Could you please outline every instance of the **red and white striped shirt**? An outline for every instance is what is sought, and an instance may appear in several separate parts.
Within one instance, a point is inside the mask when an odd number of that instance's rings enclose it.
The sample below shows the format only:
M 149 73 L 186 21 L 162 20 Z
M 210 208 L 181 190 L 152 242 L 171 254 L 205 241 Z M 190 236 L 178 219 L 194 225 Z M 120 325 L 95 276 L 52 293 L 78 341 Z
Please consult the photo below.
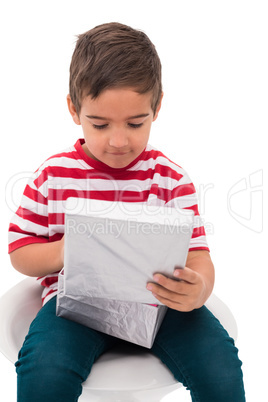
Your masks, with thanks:
M 124 168 L 112 168 L 101 162 L 92 159 L 84 151 L 82 147 L 84 140 L 80 138 L 75 145 L 58 154 L 46 160 L 35 173 L 25 188 L 20 206 L 11 221 L 9 229 L 9 253 L 20 247 L 34 243 L 43 243 L 56 241 L 61 239 L 64 233 L 64 213 L 66 200 L 70 197 L 88 198 L 111 201 L 142 202 L 152 205 L 162 205 L 194 210 L 195 215 L 195 223 L 189 250 L 208 250 L 204 227 L 198 213 L 197 196 L 194 187 L 188 175 L 181 167 L 174 163 L 159 151 L 148 144 L 145 150 L 130 164 Z M 58 272 L 37 279 L 44 288 L 43 297 L 44 303 L 57 294 Z

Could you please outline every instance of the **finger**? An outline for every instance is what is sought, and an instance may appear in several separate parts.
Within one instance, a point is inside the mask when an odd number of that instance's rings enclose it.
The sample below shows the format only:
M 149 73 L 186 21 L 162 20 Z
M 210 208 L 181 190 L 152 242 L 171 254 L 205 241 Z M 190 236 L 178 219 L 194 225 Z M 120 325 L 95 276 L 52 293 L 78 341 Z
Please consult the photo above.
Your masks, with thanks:
M 198 276 L 196 272 L 191 269 L 187 267 L 183 268 L 185 269 L 177 268 L 175 268 L 174 275 L 175 278 L 185 281 L 192 284 L 196 283 L 198 280 Z
M 156 299 L 166 306 L 172 309 L 183 312 L 187 312 L 192 310 L 186 303 L 178 301 L 171 300 L 163 297 L 157 294 L 153 294 Z
M 169 278 L 167 278 L 163 277 L 164 281 L 167 286 L 167 283 L 174 282 L 176 287 L 175 286 L 175 289 L 173 284 L 169 286 L 172 289 L 169 289 L 165 287 L 160 285 L 161 284 L 151 283 L 151 282 L 147 284 L 147 289 L 150 290 L 155 297 L 160 297 L 164 299 L 169 300 L 174 302 L 183 303 L 183 300 L 188 297 L 188 293 L 185 288 L 186 287 L 193 286 L 188 284 L 172 280 L 165 280 Z M 184 291 L 178 289 L 178 285 L 179 287 L 184 286 Z
M 185 294 L 185 283 L 181 282 L 180 282 L 174 278 L 174 279 L 169 278 L 161 274 L 155 274 L 153 277 L 154 281 L 163 288 L 164 288 L 172 292 L 174 292 L 178 294 Z
M 154 297 L 158 300 L 163 304 L 170 308 L 174 309 L 178 309 L 182 304 L 179 302 L 172 300 L 171 300 L 160 295 L 155 293 L 153 293 Z
M 173 292 L 161 286 L 157 285 L 153 283 L 148 283 L 147 285 L 147 289 L 152 292 L 153 295 L 158 298 L 159 297 L 166 299 L 173 300 L 174 300 L 179 297 L 179 294 Z

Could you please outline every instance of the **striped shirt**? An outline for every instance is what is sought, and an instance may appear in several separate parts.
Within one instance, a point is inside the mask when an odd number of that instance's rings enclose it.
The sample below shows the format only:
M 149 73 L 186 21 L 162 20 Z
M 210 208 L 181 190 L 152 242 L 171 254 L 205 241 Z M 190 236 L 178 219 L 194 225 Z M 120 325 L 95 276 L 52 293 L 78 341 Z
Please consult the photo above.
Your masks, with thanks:
M 80 138 L 74 145 L 66 150 L 47 159 L 34 174 L 25 188 L 20 206 L 11 220 L 9 231 L 9 253 L 20 247 L 30 244 L 51 242 L 60 240 L 64 234 L 64 213 L 66 200 L 70 197 L 88 198 L 101 200 L 145 203 L 149 205 L 176 207 L 193 210 L 195 215 L 195 222 L 189 250 L 208 250 L 204 227 L 198 212 L 197 197 L 194 186 L 186 172 L 181 167 L 174 163 L 163 154 L 148 144 L 142 153 L 125 168 L 113 168 L 99 161 L 94 160 L 85 153 L 82 147 L 84 140 Z M 44 303 L 56 295 L 58 282 L 58 272 L 37 279 L 44 288 L 42 298 Z

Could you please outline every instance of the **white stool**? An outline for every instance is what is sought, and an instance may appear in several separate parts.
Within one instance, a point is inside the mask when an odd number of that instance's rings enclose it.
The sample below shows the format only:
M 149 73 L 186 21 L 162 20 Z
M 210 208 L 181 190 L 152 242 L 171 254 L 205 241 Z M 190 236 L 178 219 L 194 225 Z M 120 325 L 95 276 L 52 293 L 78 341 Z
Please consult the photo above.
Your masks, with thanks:
M 182 386 L 182 384 L 178 383 L 170 372 L 157 357 L 146 351 L 141 350 L 136 346 L 131 344 L 120 348 L 115 348 L 101 356 L 93 366 L 89 377 L 83 385 L 83 393 L 78 401 L 103 402 L 154 402 L 159 401 L 165 396 Z M 30 324 L 41 307 L 41 295 L 42 289 L 33 278 L 27 278 L 19 283 L 0 298 L 0 325 L 1 329 L 0 346 L 0 351 L 13 363 L 17 360 L 17 356 L 28 330 Z M 213 294 L 206 305 L 219 320 L 233 338 L 237 339 L 237 327 L 234 317 L 226 305 Z

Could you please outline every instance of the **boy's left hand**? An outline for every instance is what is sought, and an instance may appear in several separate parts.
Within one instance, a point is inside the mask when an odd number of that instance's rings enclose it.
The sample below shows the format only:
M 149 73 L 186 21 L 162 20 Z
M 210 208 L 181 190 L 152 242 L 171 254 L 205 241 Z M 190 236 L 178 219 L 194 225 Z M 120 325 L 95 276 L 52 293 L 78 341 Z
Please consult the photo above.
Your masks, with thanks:
M 203 306 L 206 292 L 206 282 L 201 274 L 187 267 L 183 269 L 175 268 L 174 275 L 174 279 L 168 278 L 161 274 L 155 274 L 153 278 L 156 283 L 150 282 L 147 285 L 147 289 L 150 290 L 157 299 L 168 307 L 179 311 L 186 312 L 192 311 L 192 310 Z

